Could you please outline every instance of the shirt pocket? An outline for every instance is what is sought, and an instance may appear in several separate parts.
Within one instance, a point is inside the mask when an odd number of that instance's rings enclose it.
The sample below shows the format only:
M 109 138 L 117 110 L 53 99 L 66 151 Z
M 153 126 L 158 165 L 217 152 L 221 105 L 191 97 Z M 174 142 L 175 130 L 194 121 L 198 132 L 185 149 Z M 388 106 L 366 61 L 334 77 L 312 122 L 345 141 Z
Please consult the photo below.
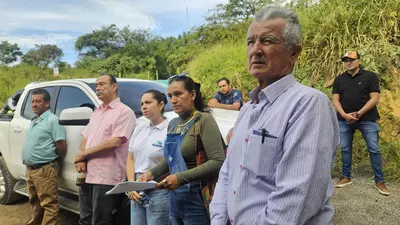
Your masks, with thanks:
M 113 128 L 112 124 L 106 124 L 104 127 L 104 129 L 102 131 L 103 140 L 106 140 L 112 137 L 112 134 Z
M 256 135 L 253 131 L 248 140 L 247 147 L 245 154 L 243 166 L 251 173 L 258 177 L 265 177 L 272 178 L 271 175 L 273 175 L 280 160 L 279 158 L 279 149 L 280 151 L 279 143 L 277 138 L 271 134 L 264 137 L 264 142 L 262 136 L 258 131 Z

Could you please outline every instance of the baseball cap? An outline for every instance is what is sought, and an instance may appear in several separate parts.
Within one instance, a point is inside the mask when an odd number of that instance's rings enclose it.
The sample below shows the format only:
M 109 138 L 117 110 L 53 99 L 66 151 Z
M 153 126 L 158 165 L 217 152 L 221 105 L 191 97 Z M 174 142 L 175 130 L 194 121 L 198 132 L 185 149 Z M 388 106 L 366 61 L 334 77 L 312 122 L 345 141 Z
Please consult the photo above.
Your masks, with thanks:
M 355 59 L 359 59 L 360 57 L 359 53 L 356 51 L 347 51 L 343 57 L 342 56 L 342 61 L 344 61 L 344 59 L 348 58 Z

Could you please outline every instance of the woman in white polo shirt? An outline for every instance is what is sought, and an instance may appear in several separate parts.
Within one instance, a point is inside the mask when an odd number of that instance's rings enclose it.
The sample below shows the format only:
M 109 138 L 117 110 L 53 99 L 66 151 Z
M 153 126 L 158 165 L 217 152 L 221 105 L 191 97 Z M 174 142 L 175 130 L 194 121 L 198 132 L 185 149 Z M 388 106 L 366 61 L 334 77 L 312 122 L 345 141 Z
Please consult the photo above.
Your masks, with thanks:
M 127 175 L 129 181 L 134 181 L 143 173 L 156 165 L 163 157 L 163 151 L 164 141 L 166 137 L 168 124 L 168 120 L 163 116 L 164 108 L 167 103 L 166 95 L 156 90 L 149 90 L 142 95 L 141 102 L 141 111 L 146 118 L 151 121 L 137 126 L 134 131 L 130 140 L 129 147 L 129 152 L 126 165 Z M 168 224 L 169 216 L 169 195 L 168 190 L 152 189 L 144 192 L 144 198 L 135 191 L 129 192 L 128 195 L 131 200 L 131 225 L 140 225 L 144 224 L 151 225 L 163 225 Z

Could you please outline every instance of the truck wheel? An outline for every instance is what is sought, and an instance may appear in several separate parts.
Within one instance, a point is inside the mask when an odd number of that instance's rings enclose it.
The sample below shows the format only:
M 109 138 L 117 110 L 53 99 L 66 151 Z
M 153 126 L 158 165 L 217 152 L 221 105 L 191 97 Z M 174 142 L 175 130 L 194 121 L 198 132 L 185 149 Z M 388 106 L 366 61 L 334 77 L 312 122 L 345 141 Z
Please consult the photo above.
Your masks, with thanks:
M 9 171 L 5 162 L 3 156 L 0 156 L 0 204 L 6 204 L 4 205 L 10 204 L 20 199 L 22 196 L 17 193 L 16 194 L 13 190 L 14 186 L 17 181 L 18 180 L 14 179 Z

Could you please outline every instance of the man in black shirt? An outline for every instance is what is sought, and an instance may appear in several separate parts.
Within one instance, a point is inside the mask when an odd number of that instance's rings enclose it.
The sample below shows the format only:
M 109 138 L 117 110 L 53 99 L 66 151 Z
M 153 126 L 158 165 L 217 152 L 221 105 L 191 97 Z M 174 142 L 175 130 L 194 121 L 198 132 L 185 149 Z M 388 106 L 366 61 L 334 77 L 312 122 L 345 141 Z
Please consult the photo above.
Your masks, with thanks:
M 378 76 L 374 73 L 360 68 L 360 55 L 355 51 L 348 51 L 342 59 L 342 60 L 347 71 L 337 77 L 334 82 L 332 91 L 333 95 L 333 104 L 337 111 L 340 129 L 340 141 L 342 160 L 342 177 L 335 186 L 339 188 L 351 184 L 352 152 L 352 148 L 353 136 L 356 129 L 360 130 L 366 142 L 368 150 L 370 154 L 370 160 L 373 170 L 375 179 L 376 187 L 382 195 L 388 195 L 390 194 L 384 182 L 384 176 L 382 170 L 382 162 L 381 153 L 379 147 L 379 128 L 376 122 L 379 118 L 379 114 L 376 107 L 379 99 L 380 90 Z

